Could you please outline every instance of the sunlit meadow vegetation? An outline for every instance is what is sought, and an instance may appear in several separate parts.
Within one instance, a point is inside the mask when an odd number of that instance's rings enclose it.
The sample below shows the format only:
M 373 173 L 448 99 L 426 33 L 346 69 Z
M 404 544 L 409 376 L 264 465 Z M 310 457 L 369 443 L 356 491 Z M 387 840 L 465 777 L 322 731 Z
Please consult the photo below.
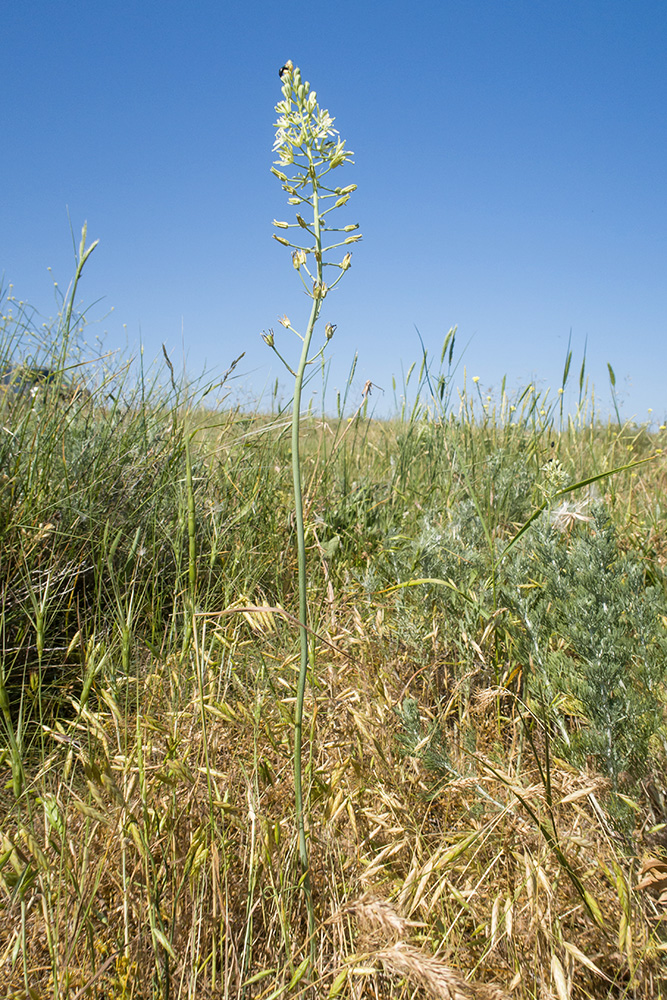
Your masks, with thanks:
M 307 690 L 304 785 L 317 939 L 317 968 L 310 970 L 306 907 L 301 891 L 292 769 L 298 621 L 288 412 L 267 405 L 250 414 L 223 400 L 230 382 L 192 386 L 167 367 L 138 376 L 110 358 L 88 363 L 77 338 L 80 317 L 63 314 L 50 332 L 36 329 L 27 311 L 4 301 L 3 356 L 54 368 L 57 381 L 0 393 L 0 602 L 2 653 L 1 716 L 0 980 L 3 995 L 21 997 L 391 996 L 650 997 L 664 996 L 665 758 L 665 562 L 663 433 L 596 418 L 585 383 L 578 410 L 570 416 L 535 387 L 489 399 L 473 384 L 455 391 L 456 342 L 450 334 L 441 357 L 420 359 L 397 397 L 412 400 L 391 419 L 374 419 L 371 398 L 349 398 L 337 416 L 304 414 L 303 462 L 311 643 L 318 665 Z
M 371 382 L 360 393 L 353 363 L 346 392 L 294 419 L 292 401 L 233 405 L 238 356 L 215 382 L 178 377 L 168 354 L 150 371 L 86 348 L 86 317 L 75 310 L 79 277 L 92 249 L 83 230 L 73 283 L 55 323 L 45 326 L 10 294 L 2 300 L 0 367 L 0 990 L 11 998 L 238 998 L 276 1000 L 281 997 L 418 998 L 642 998 L 666 996 L 667 829 L 665 431 L 621 423 L 610 369 L 614 420 L 597 415 L 584 361 L 574 373 L 570 352 L 555 394 L 535 386 L 488 395 L 462 370 L 453 329 L 435 358 L 424 352 L 397 388 L 394 416 L 377 419 Z M 297 408 L 303 379 L 318 378 L 332 324 L 308 368 L 309 343 L 326 289 L 317 170 L 343 165 L 342 147 L 327 146 L 331 119 L 299 85 L 290 63 L 280 72 L 286 102 L 297 91 L 298 115 L 317 115 L 325 139 L 291 198 L 313 209 L 315 247 L 292 261 L 312 278 L 312 310 L 294 377 Z M 284 157 L 302 138 L 278 123 Z

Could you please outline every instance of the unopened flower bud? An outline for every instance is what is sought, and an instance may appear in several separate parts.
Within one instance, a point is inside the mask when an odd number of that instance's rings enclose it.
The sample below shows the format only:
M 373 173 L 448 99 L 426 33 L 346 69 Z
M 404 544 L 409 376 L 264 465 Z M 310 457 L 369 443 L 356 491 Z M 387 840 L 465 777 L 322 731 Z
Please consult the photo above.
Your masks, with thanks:
M 338 325 L 328 322 L 325 327 L 325 336 L 327 341 L 331 340 Z
M 345 244 L 355 243 L 363 238 L 361 234 L 358 235 L 347 237 L 344 241 Z M 273 238 L 279 238 L 275 237 L 275 233 Z
M 286 239 L 277 235 L 278 234 L 272 234 L 272 238 L 273 238 L 283 245 L 289 247 L 290 245 L 289 241 Z
M 296 270 L 299 270 L 302 265 L 305 265 L 307 258 L 305 251 L 300 249 L 294 251 L 292 255 L 292 259 L 293 265 Z
M 278 228 L 285 229 L 289 227 L 289 223 L 282 221 L 278 221 L 274 219 L 273 221 L 273 225 Z
M 345 232 L 350 232 L 355 230 L 359 228 L 359 224 L 358 223 L 356 224 L 350 224 L 344 227 L 343 230 Z
M 334 208 L 338 208 L 344 206 L 348 201 L 350 196 L 351 195 L 347 194 L 337 199 L 334 205 Z
M 302 219 L 301 215 L 297 214 L 296 217 L 298 223 L 301 227 L 305 229 L 307 228 L 307 224 L 303 218 Z
M 342 270 L 348 270 L 351 266 L 351 254 L 348 252 L 343 259 L 340 265 Z
M 267 345 L 272 348 L 274 345 L 274 334 L 271 328 L 268 333 L 264 332 L 261 334 L 262 338 Z
M 273 165 L 270 169 L 272 173 L 280 180 L 284 182 L 288 181 L 287 175 L 280 171 Z

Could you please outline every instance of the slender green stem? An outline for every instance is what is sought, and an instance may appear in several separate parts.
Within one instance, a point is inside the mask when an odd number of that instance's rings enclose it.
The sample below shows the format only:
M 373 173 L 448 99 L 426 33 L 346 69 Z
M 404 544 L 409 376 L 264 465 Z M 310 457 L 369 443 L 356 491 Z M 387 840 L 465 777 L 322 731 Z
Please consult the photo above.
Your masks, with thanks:
M 300 670 L 298 679 L 295 724 L 294 773 L 295 781 L 295 804 L 299 843 L 299 854 L 308 903 L 310 940 L 314 943 L 314 916 L 310 891 L 309 858 L 305 832 L 302 774 L 302 745 L 303 711 L 308 666 L 307 599 L 307 579 L 305 537 L 300 460 L 300 413 L 303 382 L 313 332 L 321 307 L 321 297 L 314 297 L 295 380 L 292 426 L 292 462 L 297 542 L 299 597 Z M 314 179 L 314 223 L 317 252 L 317 282 L 322 284 L 321 237 L 317 187 Z
M 190 606 L 190 613 L 194 612 L 196 591 L 197 568 L 196 547 L 196 518 L 190 442 L 192 435 L 185 435 L 186 478 L 187 498 L 187 518 L 189 547 L 188 568 L 188 577 Z
M 72 316 L 77 289 L 85 263 L 90 255 L 99 243 L 99 240 L 95 240 L 89 247 L 86 247 L 87 227 L 87 223 L 84 223 L 77 258 L 77 266 L 70 293 L 68 298 L 64 320 L 63 333 L 63 352 L 65 351 L 71 334 L 71 328 Z
M 290 196 L 289 204 L 312 208 L 312 225 L 297 213 L 295 224 L 274 221 L 274 226 L 283 231 L 291 228 L 307 234 L 314 242 L 303 246 L 280 235 L 273 234 L 278 243 L 292 250 L 292 261 L 306 292 L 312 300 L 309 322 L 303 339 L 285 316 L 280 321 L 303 341 L 298 367 L 295 372 L 276 349 L 273 329 L 262 334 L 264 341 L 272 348 L 294 377 L 294 387 L 291 446 L 297 546 L 299 604 L 300 670 L 297 684 L 294 729 L 294 753 L 295 807 L 302 881 L 308 914 L 311 970 L 316 963 L 315 918 L 311 891 L 308 844 L 306 840 L 302 756 L 304 704 L 309 664 L 308 633 L 308 596 L 304 516 L 300 459 L 300 421 L 302 392 L 306 368 L 322 358 L 326 345 L 333 335 L 335 324 L 326 324 L 324 344 L 310 357 L 312 336 L 328 289 L 323 280 L 323 255 L 338 246 L 351 243 L 361 238 L 360 234 L 323 249 L 322 234 L 331 231 L 323 221 L 329 212 L 346 204 L 356 185 L 331 190 L 322 184 L 322 178 L 334 168 L 343 164 L 351 156 L 338 136 L 328 112 L 320 108 L 308 82 L 302 82 L 300 71 L 289 60 L 281 71 L 283 100 L 276 105 L 278 116 L 275 149 L 280 149 L 280 157 L 271 169 Z M 338 266 L 342 275 L 350 266 L 349 252 Z M 294 174 L 291 179 L 277 166 L 293 167 Z M 351 232 L 359 227 L 352 223 L 340 232 Z M 333 206 L 323 207 L 332 198 L 337 198 Z M 311 760 L 313 734 L 311 729 Z

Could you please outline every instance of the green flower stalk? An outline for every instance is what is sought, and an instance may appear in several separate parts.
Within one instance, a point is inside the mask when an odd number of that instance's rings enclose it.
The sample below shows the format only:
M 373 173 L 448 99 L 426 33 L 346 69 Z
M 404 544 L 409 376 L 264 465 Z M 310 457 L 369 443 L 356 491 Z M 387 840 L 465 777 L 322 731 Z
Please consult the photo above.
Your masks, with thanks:
M 288 195 L 288 204 L 297 209 L 295 222 L 273 221 L 280 233 L 272 238 L 291 250 L 292 263 L 312 304 L 305 334 L 298 333 L 285 315 L 279 322 L 302 341 L 299 363 L 294 370 L 276 347 L 277 336 L 272 329 L 262 337 L 295 378 L 292 426 L 292 458 L 298 556 L 300 663 L 295 719 L 295 748 L 294 752 L 295 802 L 300 858 L 308 902 L 312 936 L 314 927 L 309 881 L 309 861 L 305 830 L 302 785 L 302 737 L 303 709 L 308 667 L 307 596 L 306 560 L 300 458 L 300 411 L 303 381 L 307 366 L 320 359 L 336 328 L 331 322 L 326 324 L 322 346 L 311 355 L 313 333 L 325 300 L 351 265 L 349 246 L 362 238 L 355 223 L 336 228 L 331 223 L 333 213 L 347 204 L 357 185 L 333 186 L 330 174 L 350 160 L 352 155 L 333 126 L 334 120 L 318 103 L 316 94 L 302 78 L 300 70 L 289 61 L 280 71 L 283 98 L 276 106 L 277 117 L 274 150 L 279 156 L 271 169 Z

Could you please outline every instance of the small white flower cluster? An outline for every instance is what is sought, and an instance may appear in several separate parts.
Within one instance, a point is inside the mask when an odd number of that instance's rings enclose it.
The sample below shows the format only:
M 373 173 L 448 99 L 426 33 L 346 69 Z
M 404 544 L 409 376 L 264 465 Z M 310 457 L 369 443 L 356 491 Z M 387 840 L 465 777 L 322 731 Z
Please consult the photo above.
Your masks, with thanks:
M 544 477 L 544 484 L 546 492 L 552 494 L 563 488 L 567 484 L 569 476 L 558 459 L 551 458 L 543 465 L 541 470 Z
M 332 167 L 338 166 L 353 155 L 350 151 L 345 150 L 343 141 L 339 138 L 332 140 L 332 136 L 339 136 L 338 131 L 333 127 L 334 119 L 327 110 L 319 107 L 315 90 L 311 92 L 309 83 L 301 81 L 300 70 L 287 63 L 281 72 L 283 99 L 275 106 L 279 117 L 275 125 L 276 133 L 273 149 L 279 156 L 277 163 L 287 167 L 294 162 L 295 154 L 304 153 L 307 147 L 317 154 Z
M 281 114 L 275 125 L 276 133 L 273 150 L 279 152 L 281 163 L 288 164 L 293 161 L 293 148 L 300 148 L 308 137 L 316 142 L 338 133 L 333 127 L 333 119 L 326 110 L 317 108 L 316 103 L 316 95 L 313 91 L 306 101 L 303 109 L 308 120 L 304 123 L 302 116 L 296 117 L 291 106 L 291 101 L 287 100 L 279 103 L 275 109 Z

